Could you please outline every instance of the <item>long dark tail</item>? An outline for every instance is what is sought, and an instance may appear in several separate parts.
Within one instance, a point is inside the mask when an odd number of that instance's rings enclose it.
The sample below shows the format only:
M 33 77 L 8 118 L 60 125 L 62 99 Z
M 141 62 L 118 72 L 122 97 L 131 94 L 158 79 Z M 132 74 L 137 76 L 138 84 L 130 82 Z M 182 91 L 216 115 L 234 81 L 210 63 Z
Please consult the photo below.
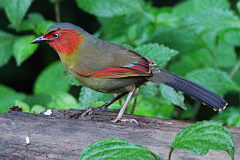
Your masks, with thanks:
M 226 108 L 227 104 L 227 102 L 222 98 L 211 91 L 193 82 L 183 78 L 177 75 L 167 71 L 163 69 L 161 69 L 157 66 L 154 65 L 150 67 L 154 76 L 147 78 L 148 80 L 153 82 L 156 83 L 162 83 L 180 91 L 181 91 L 194 98 L 209 106 L 214 110 L 216 111 L 220 111 Z

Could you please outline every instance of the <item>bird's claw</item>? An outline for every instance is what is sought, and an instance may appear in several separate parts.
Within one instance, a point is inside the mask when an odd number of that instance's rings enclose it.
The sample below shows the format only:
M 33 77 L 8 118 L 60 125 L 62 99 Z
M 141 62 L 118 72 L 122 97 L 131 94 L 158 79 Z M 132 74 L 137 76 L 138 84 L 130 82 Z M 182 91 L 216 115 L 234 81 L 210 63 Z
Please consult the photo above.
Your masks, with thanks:
M 115 123 L 120 122 L 125 122 L 136 123 L 134 124 L 138 125 L 138 123 L 136 119 L 124 119 L 126 118 L 120 119 L 117 118 L 111 121 L 111 122 Z
M 81 117 L 85 117 L 89 116 L 93 113 L 98 111 L 105 110 L 101 107 L 89 107 L 81 116 Z
M 83 113 L 82 113 L 81 117 L 86 117 L 91 115 L 95 112 L 102 111 L 106 111 L 115 112 L 120 110 L 116 109 L 108 109 L 104 106 L 99 106 L 101 107 L 90 107 Z

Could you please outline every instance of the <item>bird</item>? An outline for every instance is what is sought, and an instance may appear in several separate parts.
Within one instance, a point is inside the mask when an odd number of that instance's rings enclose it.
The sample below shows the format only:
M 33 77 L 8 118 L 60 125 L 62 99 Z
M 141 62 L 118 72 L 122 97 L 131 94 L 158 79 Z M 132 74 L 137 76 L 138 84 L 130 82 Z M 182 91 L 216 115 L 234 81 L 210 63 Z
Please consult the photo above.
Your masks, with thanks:
M 31 42 L 31 44 L 41 43 L 43 42 L 48 44 L 57 52 L 64 67 L 73 77 L 83 85 L 98 92 L 113 94 L 118 94 L 115 98 L 99 107 L 92 107 L 85 111 L 82 115 L 85 116 L 97 111 L 104 110 L 113 103 L 126 95 L 128 95 L 116 118 L 112 122 L 128 121 L 122 117 L 128 104 L 128 103 L 136 89 L 150 81 L 159 84 L 164 84 L 182 92 L 210 107 L 215 111 L 220 111 L 226 108 L 228 103 L 220 96 L 194 82 L 186 79 L 173 73 L 161 68 L 154 62 L 148 58 L 132 50 L 117 44 L 99 39 L 89 33 L 80 27 L 70 23 L 64 22 L 60 23 L 55 23 L 48 28 L 43 35 L 38 37 Z

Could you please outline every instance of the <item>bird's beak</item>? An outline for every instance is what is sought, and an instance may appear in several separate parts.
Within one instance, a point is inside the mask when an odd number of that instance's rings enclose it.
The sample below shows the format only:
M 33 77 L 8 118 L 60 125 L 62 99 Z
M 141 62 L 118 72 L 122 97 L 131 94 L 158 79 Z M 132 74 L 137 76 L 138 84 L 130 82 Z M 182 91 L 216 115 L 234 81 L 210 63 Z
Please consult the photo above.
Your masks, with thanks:
M 45 38 L 42 36 L 41 36 L 37 38 L 32 41 L 31 44 L 39 43 L 44 42 L 50 42 L 53 40 Z

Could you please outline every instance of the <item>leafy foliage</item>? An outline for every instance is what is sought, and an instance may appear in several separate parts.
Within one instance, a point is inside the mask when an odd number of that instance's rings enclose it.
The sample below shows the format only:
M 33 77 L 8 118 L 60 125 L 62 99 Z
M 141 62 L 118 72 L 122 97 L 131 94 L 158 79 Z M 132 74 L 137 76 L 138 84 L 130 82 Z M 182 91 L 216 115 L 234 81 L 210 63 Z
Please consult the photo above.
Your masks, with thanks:
M 200 84 L 218 94 L 226 97 L 229 102 L 234 102 L 235 107 L 229 106 L 229 108 L 213 117 L 213 119 L 220 120 L 226 124 L 239 127 L 239 99 L 231 97 L 238 97 L 240 92 L 240 60 L 238 56 L 240 43 L 240 20 L 239 16 L 240 10 L 240 1 L 235 4 L 227 0 L 187 0 L 170 7 L 154 7 L 151 1 L 137 0 L 113 0 L 109 1 L 103 0 L 76 0 L 76 4 L 80 10 L 92 15 L 97 19 L 101 26 L 95 35 L 99 38 L 123 45 L 151 59 L 160 66 Z M 98 106 L 113 98 L 112 95 L 95 92 L 83 86 L 66 73 L 60 62 L 53 62 L 49 57 L 45 57 L 40 68 L 44 68 L 36 78 L 35 82 L 27 85 L 33 86 L 33 93 L 23 93 L 11 88 L 6 85 L 0 84 L 0 113 L 6 113 L 9 107 L 16 105 L 20 106 L 27 112 L 38 113 L 48 108 L 54 109 L 83 108 L 91 106 Z M 12 66 L 11 58 L 15 58 L 17 67 L 22 68 L 26 62 L 36 51 L 39 45 L 29 45 L 32 40 L 43 33 L 55 21 L 45 19 L 43 12 L 39 13 L 29 7 L 34 5 L 34 0 L 14 0 L 8 1 L 0 0 L 0 10 L 5 13 L 0 19 L 8 19 L 1 23 L 0 36 L 0 69 Z M 192 114 L 194 105 L 188 98 L 184 99 L 182 94 L 166 86 L 149 83 L 140 88 L 134 114 L 164 118 L 191 118 L 195 120 L 197 113 Z M 172 148 L 191 149 L 191 152 L 201 155 L 207 153 L 208 149 L 227 150 L 233 159 L 234 151 L 232 137 L 226 129 L 219 123 L 211 121 L 205 121 L 189 126 L 179 133 L 173 143 Z M 118 139 L 109 139 L 90 145 L 98 153 L 103 151 L 95 146 L 106 147 L 106 157 L 112 153 L 107 150 L 114 145 L 121 148 L 115 148 L 116 153 L 125 152 L 124 146 L 130 147 L 126 155 L 120 155 L 121 158 L 142 152 L 154 159 L 160 158 L 144 147 Z M 88 146 L 84 151 L 83 157 L 95 156 Z M 12 68 L 10 67 L 4 75 L 1 71 L 1 80 L 11 74 Z M 188 109 L 181 114 L 173 105 Z M 121 104 L 117 102 L 109 107 L 113 108 L 119 108 Z M 46 48 L 40 48 L 40 52 L 49 52 Z M 77 85 L 80 89 L 80 94 L 76 88 L 70 85 Z M 26 76 L 25 72 L 21 72 L 20 75 Z M 53 4 L 58 1 L 49 0 Z M 43 63 L 52 61 L 50 65 Z M 67 17 L 63 11 L 62 17 Z M 133 105 L 133 98 L 129 104 Z M 65 2 L 59 0 L 60 4 Z M 230 94 L 235 96 L 225 96 Z M 31 70 L 30 66 L 27 70 Z
M 18 31 L 18 27 L 23 19 L 28 9 L 33 1 L 34 0 L 28 0 L 20 1 L 16 0 L 12 0 L 10 1 L 1 1 L 5 3 L 3 3 L 5 12 L 7 16 L 11 23 L 12 27 L 17 29 Z
M 186 108 L 183 101 L 184 101 L 184 99 L 183 95 L 177 92 L 172 88 L 168 86 L 164 85 L 161 85 L 160 87 L 162 95 L 163 95 L 163 97 L 169 100 L 174 104 L 183 108 L 183 109 L 187 109 Z
M 143 4 L 144 4 L 142 0 L 131 0 L 133 1 L 124 0 L 118 1 L 120 0 L 113 0 L 109 1 L 99 0 L 92 1 L 86 0 L 78 0 L 76 1 L 79 7 L 88 12 L 97 16 L 106 17 L 110 17 L 124 15 L 128 15 L 126 14 L 137 12 L 142 10 Z
M 24 60 L 25 60 L 34 53 L 34 52 L 37 48 L 37 45 L 33 46 L 34 45 L 29 45 L 32 40 L 36 36 L 32 35 L 28 35 L 26 36 L 22 36 L 16 39 L 14 44 L 13 47 L 13 54 L 17 62 L 18 67 Z
M 234 107 L 230 107 L 232 108 L 227 108 L 225 111 L 220 114 L 217 115 L 212 118 L 214 120 L 221 120 L 225 125 L 232 126 L 240 127 L 240 108 Z
M 173 56 L 177 55 L 178 52 L 163 45 L 154 44 L 148 43 L 148 44 L 140 46 L 140 47 L 133 49 L 137 52 L 138 52 L 154 61 L 160 67 L 165 67 L 168 62 Z M 162 58 L 159 58 L 160 57 Z
M 82 105 L 82 107 L 83 109 L 91 106 L 95 102 L 103 102 L 108 100 L 112 98 L 112 96 L 111 95 L 98 92 L 92 90 L 86 87 L 82 87 L 81 90 L 79 99 Z
M 209 149 L 218 150 L 225 150 L 228 152 L 232 159 L 234 159 L 234 155 L 235 151 L 234 146 L 234 142 L 233 138 L 231 134 L 226 128 L 222 127 L 222 124 L 218 122 L 214 121 L 204 121 L 202 122 L 198 122 L 187 127 L 177 134 L 172 144 L 170 153 L 170 157 L 174 149 L 185 149 L 190 151 L 195 154 L 201 155 L 205 155 L 208 151 Z
M 222 71 L 216 69 L 210 68 L 206 69 L 204 69 L 196 70 L 188 74 L 187 77 L 189 79 L 196 82 L 205 87 L 208 88 L 216 93 L 221 95 L 226 93 L 229 91 L 239 91 L 240 88 L 238 86 L 229 76 L 228 74 Z
M 79 159 L 80 160 L 100 159 L 107 159 L 112 160 L 119 159 L 126 160 L 131 159 L 142 160 L 146 159 L 151 160 L 161 160 L 161 158 L 155 154 L 145 147 L 143 146 L 134 144 L 121 139 L 115 138 L 108 138 L 110 139 L 101 140 L 92 144 L 88 146 L 83 150 Z
M 19 101 L 24 99 L 26 95 L 23 93 L 21 93 L 17 92 L 10 88 L 6 86 L 2 85 L 0 85 L 0 102 L 1 100 L 0 107 L 0 112 L 5 112 L 5 114 L 8 110 L 9 106 L 13 106 L 15 105 L 15 101 L 19 100 Z
M 240 62 L 237 56 L 238 52 L 236 48 L 240 46 L 240 32 L 238 31 L 240 22 L 239 16 L 230 6 L 235 5 L 226 0 L 190 0 L 184 1 L 171 7 L 154 7 L 149 1 L 137 0 L 130 1 L 124 0 L 115 0 L 111 1 L 99 0 L 94 1 L 80 0 L 76 0 L 77 7 L 82 10 L 95 16 L 101 25 L 95 35 L 99 38 L 121 44 L 151 59 L 161 67 L 165 68 L 200 84 L 220 95 L 225 95 L 232 91 L 239 95 L 240 88 L 239 72 Z M 84 87 L 66 73 L 59 62 L 54 62 L 41 72 L 34 83 L 33 94 L 25 94 L 25 98 L 17 99 L 21 104 L 25 103 L 30 106 L 29 113 L 35 105 L 45 108 L 57 108 L 57 104 L 61 108 L 67 108 L 67 103 L 69 107 L 78 108 L 85 108 L 91 106 L 98 106 L 111 99 L 112 95 L 98 93 Z M 12 30 L 0 30 L 0 67 L 7 65 L 12 56 L 16 61 L 17 66 L 21 66 L 36 50 L 38 46 L 29 44 L 36 36 L 43 34 L 47 27 L 55 23 L 51 20 L 45 19 L 42 13 L 32 12 L 28 12 L 31 5 L 34 5 L 33 0 L 25 0 L 20 4 L 15 0 L 8 2 L 1 0 L 0 9 L 4 11 L 9 22 L 8 26 Z M 183 95 L 166 86 L 154 85 L 150 83 L 141 88 L 139 93 L 138 104 L 135 110 L 135 114 L 169 118 L 178 115 L 173 107 L 174 105 L 191 108 L 192 102 L 187 99 L 184 99 Z M 80 95 L 75 93 L 73 97 L 68 93 L 71 89 L 70 84 L 81 87 Z M 119 103 L 114 103 L 112 108 L 120 108 Z M 61 102 L 56 101 L 57 96 L 63 98 Z M 235 8 L 239 9 L 239 3 L 237 3 Z M 12 100 L 8 104 L 14 104 Z M 50 1 L 54 4 L 57 1 Z M 151 99 L 146 97 L 151 95 Z M 56 97 L 52 95 L 56 93 Z M 11 32 L 13 30 L 18 32 Z M 180 114 L 178 118 L 182 117 Z
M 37 94 L 46 94 L 57 91 L 62 91 L 66 92 L 69 90 L 70 86 L 66 78 L 63 73 L 64 73 L 64 69 L 60 62 L 59 61 L 54 63 L 53 63 L 44 70 L 39 76 L 36 80 L 35 84 L 34 85 L 34 93 Z M 47 79 L 48 81 L 45 80 Z
M 176 149 L 184 149 L 189 151 L 195 154 L 201 155 L 205 155 L 209 149 L 218 150 L 224 150 L 228 152 L 232 159 L 234 159 L 234 153 L 235 153 L 233 136 L 231 134 L 226 128 L 222 127 L 222 124 L 216 121 L 201 121 L 186 127 L 178 133 L 173 141 L 169 154 L 169 160 L 175 148 Z M 108 139 L 100 140 L 86 147 L 81 153 L 79 159 L 83 160 L 94 159 L 138 159 L 162 159 L 156 155 L 146 148 L 142 146 L 131 143 L 121 139 L 115 138 L 110 138 Z
M 10 59 L 13 54 L 12 45 L 14 42 L 16 38 L 17 37 L 13 35 L 0 30 L 0 44 L 1 42 L 0 49 L 0 67 L 6 64 Z

